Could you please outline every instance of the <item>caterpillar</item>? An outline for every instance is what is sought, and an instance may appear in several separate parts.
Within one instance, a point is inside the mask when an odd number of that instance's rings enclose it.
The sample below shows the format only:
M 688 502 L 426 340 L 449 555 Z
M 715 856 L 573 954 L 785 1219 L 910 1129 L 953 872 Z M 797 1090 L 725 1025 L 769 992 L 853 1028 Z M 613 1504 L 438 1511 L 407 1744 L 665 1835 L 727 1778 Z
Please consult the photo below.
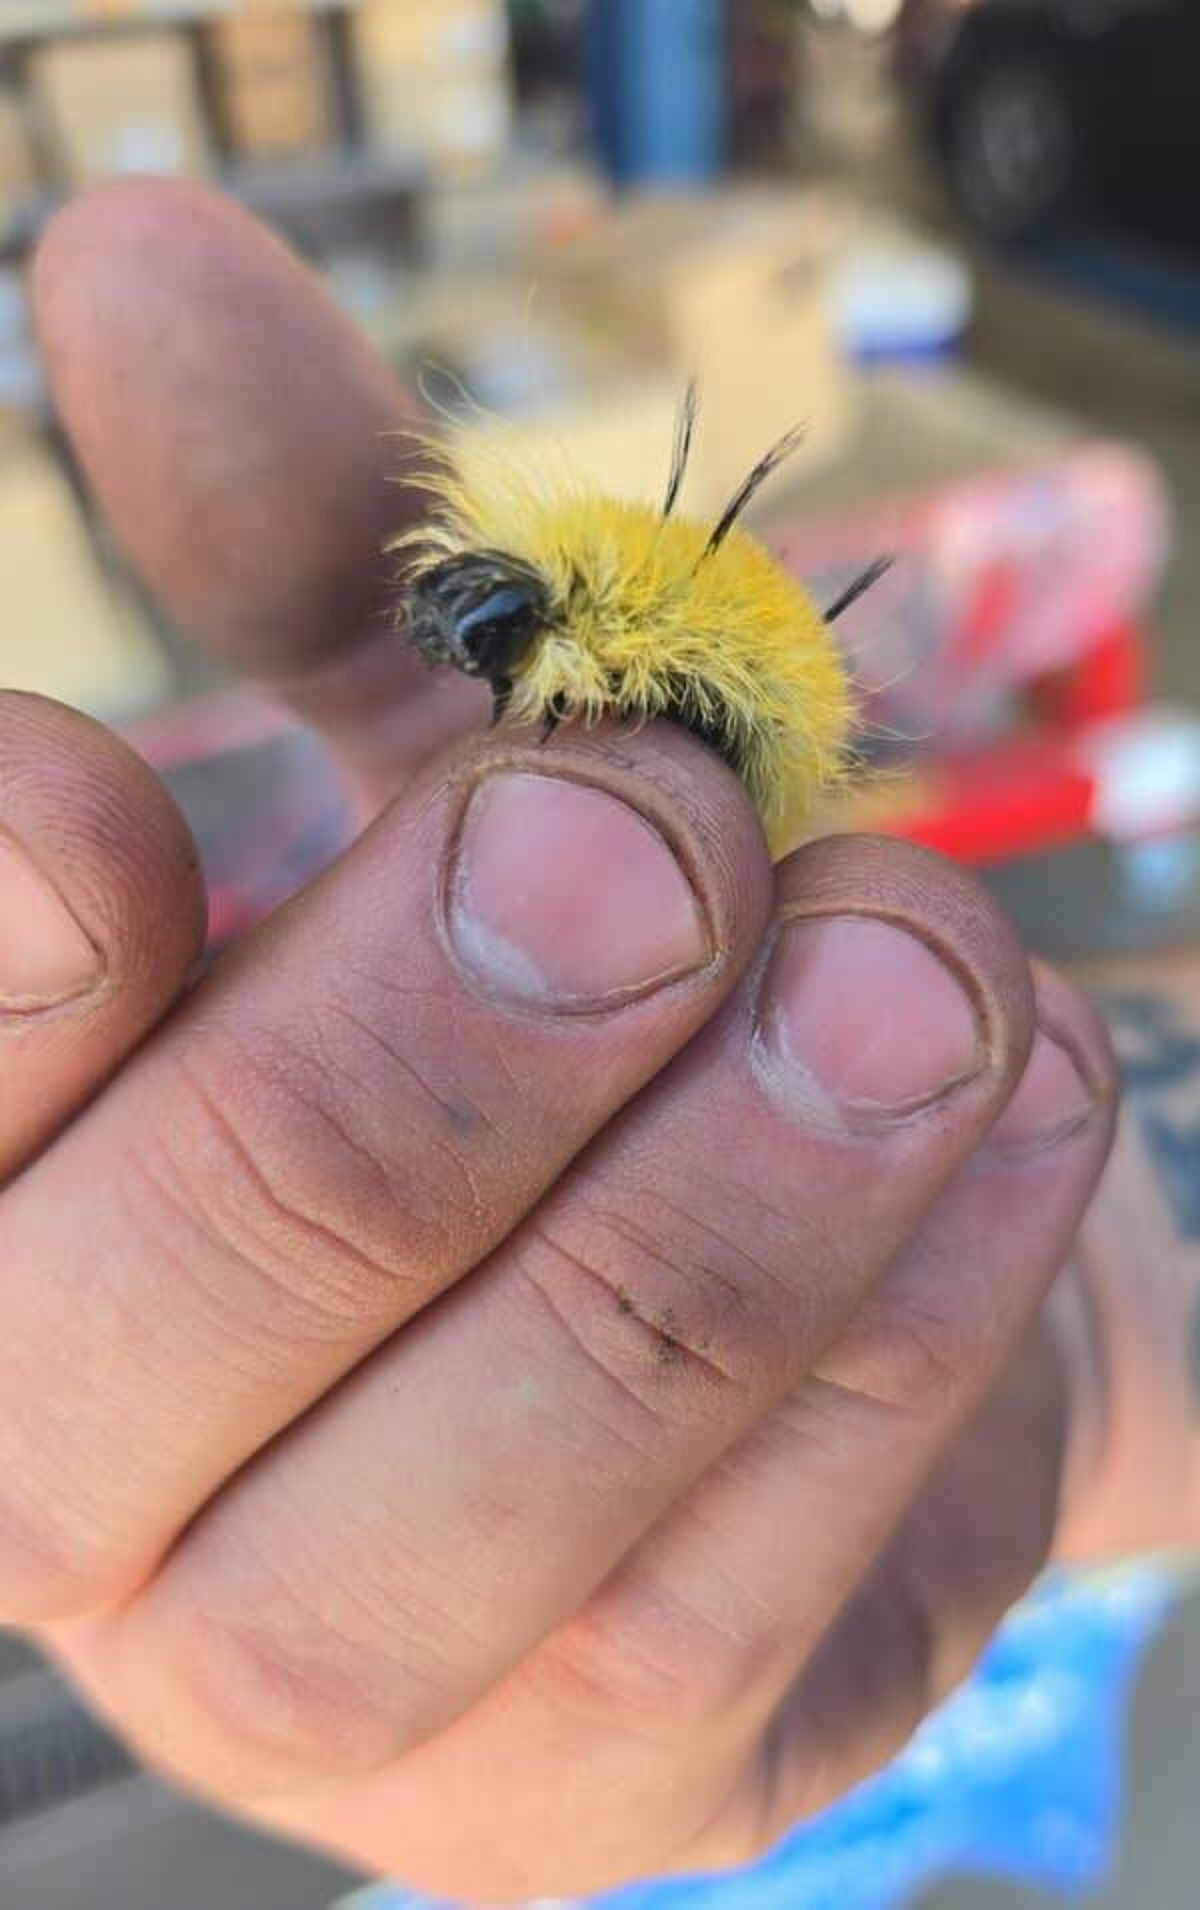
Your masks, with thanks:
M 408 638 L 431 665 L 447 665 L 487 682 L 493 694 L 492 720 L 538 724 L 545 738 L 563 721 L 673 719 L 713 747 L 743 781 L 758 809 L 773 854 L 792 847 L 818 792 L 842 778 L 849 760 L 854 696 L 831 626 L 889 565 L 883 558 L 863 572 L 825 612 L 738 521 L 760 487 L 797 446 L 803 434 L 793 429 L 766 451 L 713 525 L 677 513 L 698 413 L 694 385 L 681 403 L 663 506 L 613 498 L 576 474 L 523 466 L 498 435 L 461 431 L 435 450 L 432 465 L 417 481 L 433 498 L 428 519 L 391 542 L 407 566 L 400 616 Z

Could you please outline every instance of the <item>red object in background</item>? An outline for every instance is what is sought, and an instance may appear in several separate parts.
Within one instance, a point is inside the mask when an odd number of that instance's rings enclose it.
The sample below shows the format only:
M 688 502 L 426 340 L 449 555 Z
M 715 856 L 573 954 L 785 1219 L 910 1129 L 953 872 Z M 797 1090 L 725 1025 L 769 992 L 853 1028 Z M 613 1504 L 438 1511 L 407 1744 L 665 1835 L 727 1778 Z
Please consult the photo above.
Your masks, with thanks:
M 1041 723 L 1035 730 L 939 760 L 936 774 L 937 808 L 896 819 L 897 832 L 966 864 L 984 866 L 1068 844 L 1092 833 L 1098 791 L 1094 768 L 1079 748 L 1093 726 L 1108 725 L 1145 708 L 1147 644 L 1136 626 L 1124 622 L 1083 652 L 1074 668 L 1030 685 L 1029 708 Z
M 863 804 L 869 825 L 919 842 L 978 867 L 1068 844 L 1092 833 L 1114 797 L 1096 763 L 1121 764 L 1120 808 L 1131 776 L 1138 787 L 1152 780 L 1153 750 L 1139 726 L 1137 760 L 1112 748 L 1112 723 L 1139 723 L 1147 692 L 1148 652 L 1144 619 L 1162 571 L 1169 516 L 1158 474 L 1142 454 L 1098 443 L 1036 468 L 988 473 L 826 521 L 777 522 L 769 542 L 824 603 L 882 552 L 895 553 L 893 569 L 838 625 L 863 696 L 867 742 L 888 772 Z M 1165 715 L 1179 799 L 1189 801 L 1177 754 L 1188 725 Z M 1105 747 L 1093 752 L 1088 739 L 1104 732 Z
M 767 543 L 824 604 L 883 552 L 896 559 L 889 573 L 837 626 L 862 694 L 867 732 L 906 740 L 915 753 L 958 748 L 1011 727 L 1013 698 L 1037 700 L 1042 685 L 1063 685 L 1062 719 L 1109 712 L 1142 696 L 1141 633 L 1164 563 L 1170 523 L 1157 471 L 1143 455 L 1100 442 L 1036 467 L 988 473 L 825 519 L 776 517 L 764 529 Z
M 1148 693 L 1147 643 L 1139 627 L 1131 622 L 1120 622 L 1080 657 L 1076 667 L 1033 686 L 1032 701 L 1048 719 L 1073 727 L 1123 714 L 1144 702 Z
M 934 776 L 935 803 L 896 817 L 895 833 L 966 864 L 982 868 L 1036 851 L 1064 846 L 1089 833 L 1095 786 L 1094 776 L 1072 759 L 1061 738 L 1031 735 L 940 763 Z

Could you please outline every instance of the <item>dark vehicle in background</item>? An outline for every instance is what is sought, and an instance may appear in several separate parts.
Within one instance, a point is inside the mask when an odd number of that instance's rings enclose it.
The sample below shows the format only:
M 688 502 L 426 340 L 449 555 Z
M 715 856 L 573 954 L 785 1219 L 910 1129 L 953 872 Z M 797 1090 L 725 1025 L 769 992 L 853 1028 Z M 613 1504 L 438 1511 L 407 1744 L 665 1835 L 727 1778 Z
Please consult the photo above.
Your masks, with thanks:
M 905 94 L 915 102 L 964 208 L 975 224 L 995 236 L 1012 239 L 1040 236 L 1076 214 L 1106 213 L 1152 237 L 1200 243 L 1200 0 L 906 0 L 897 22 L 897 57 Z

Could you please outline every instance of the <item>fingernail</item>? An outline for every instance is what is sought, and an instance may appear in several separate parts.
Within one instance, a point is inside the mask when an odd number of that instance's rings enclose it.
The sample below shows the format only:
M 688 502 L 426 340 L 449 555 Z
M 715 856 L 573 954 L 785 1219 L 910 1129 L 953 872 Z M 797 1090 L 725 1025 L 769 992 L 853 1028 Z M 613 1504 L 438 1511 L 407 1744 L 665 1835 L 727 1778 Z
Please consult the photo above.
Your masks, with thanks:
M 980 1071 L 986 1055 L 977 1014 L 960 980 L 917 935 L 875 917 L 846 916 L 792 921 L 784 927 L 770 958 L 761 993 L 752 1055 L 765 1088 L 804 1118 L 840 1128 L 890 1123 L 929 1105 Z
M 26 852 L 11 836 L 0 834 L 0 1012 L 29 1010 L 57 1005 L 86 991 L 97 983 L 102 971 L 101 955 L 69 910 L 61 896 Z
M 991 1130 L 987 1144 L 987 1152 L 1018 1158 L 1056 1146 L 1088 1124 L 1097 1103 L 1082 1068 L 1063 1041 L 1040 1027 L 1022 1079 L 1008 1105 Z
M 624 801 L 595 787 L 540 774 L 506 773 L 486 777 L 470 799 L 448 888 L 448 926 L 459 959 L 489 988 L 512 999 L 567 1011 L 609 1006 L 668 983 L 709 963 L 712 950 L 704 914 L 692 885 L 660 833 Z

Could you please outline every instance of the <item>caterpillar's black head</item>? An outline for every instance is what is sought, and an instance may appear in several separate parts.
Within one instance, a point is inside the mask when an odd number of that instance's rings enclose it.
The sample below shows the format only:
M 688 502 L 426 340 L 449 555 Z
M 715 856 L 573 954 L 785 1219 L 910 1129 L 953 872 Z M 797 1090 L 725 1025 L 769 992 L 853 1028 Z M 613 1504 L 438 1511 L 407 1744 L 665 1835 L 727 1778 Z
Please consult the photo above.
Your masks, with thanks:
M 482 678 L 496 689 L 509 681 L 551 619 L 546 587 L 533 569 L 501 553 L 487 550 L 450 556 L 418 575 L 406 601 L 409 637 L 431 664 L 450 664 L 470 676 Z

